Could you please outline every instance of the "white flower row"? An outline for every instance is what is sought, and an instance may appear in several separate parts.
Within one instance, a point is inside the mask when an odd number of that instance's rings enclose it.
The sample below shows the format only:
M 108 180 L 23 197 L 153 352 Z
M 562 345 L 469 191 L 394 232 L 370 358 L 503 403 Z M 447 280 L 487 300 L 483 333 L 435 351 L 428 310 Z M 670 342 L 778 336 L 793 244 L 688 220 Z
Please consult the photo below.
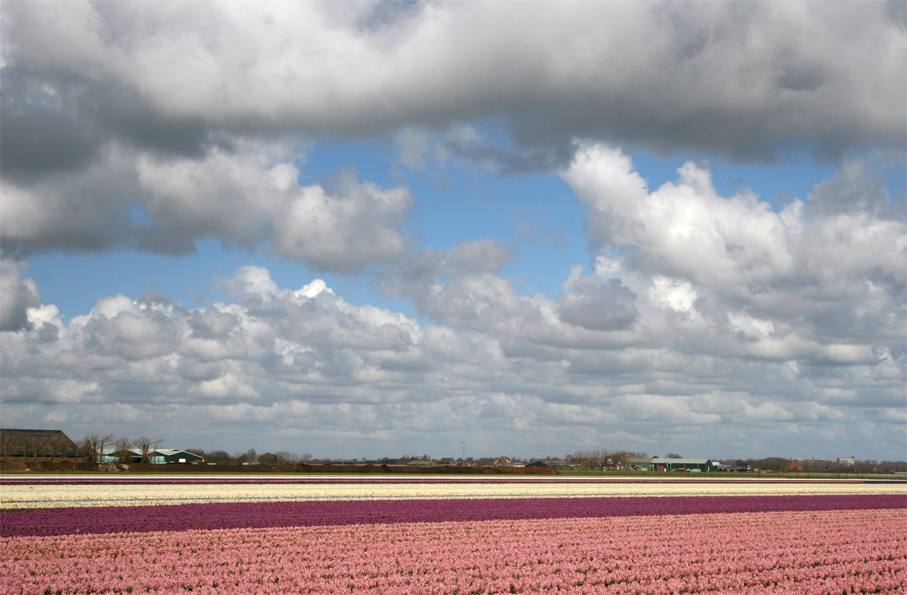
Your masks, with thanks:
M 793 481 L 774 483 L 756 481 L 727 483 L 693 482 L 628 483 L 624 482 L 582 483 L 547 481 L 542 483 L 397 483 L 393 482 L 343 483 L 229 483 L 127 484 L 112 483 L 84 485 L 30 485 L 0 484 L 0 509 L 68 507 L 158 505 L 204 502 L 243 502 L 281 500 L 335 500 L 392 499 L 581 497 L 676 496 L 751 496 L 784 495 L 907 494 L 907 483 L 822 483 Z

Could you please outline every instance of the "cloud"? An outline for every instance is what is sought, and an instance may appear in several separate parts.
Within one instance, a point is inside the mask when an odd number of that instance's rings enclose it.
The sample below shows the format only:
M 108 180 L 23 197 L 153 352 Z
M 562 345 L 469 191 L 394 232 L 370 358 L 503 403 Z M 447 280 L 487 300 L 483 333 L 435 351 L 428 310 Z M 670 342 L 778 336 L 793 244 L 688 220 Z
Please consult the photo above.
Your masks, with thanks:
M 631 265 L 654 278 L 655 299 L 691 313 L 699 300 L 713 312 L 729 311 L 732 326 L 742 319 L 732 313 L 743 306 L 752 320 L 774 321 L 773 335 L 784 334 L 785 325 L 805 325 L 801 330 L 822 340 L 861 341 L 870 336 L 893 338 L 889 330 L 903 328 L 904 317 L 897 305 L 905 300 L 905 267 L 907 244 L 902 203 L 887 196 L 884 187 L 865 176 L 865 165 L 847 161 L 833 179 L 818 184 L 805 202 L 796 198 L 777 212 L 747 189 L 729 198 L 716 194 L 708 168 L 688 162 L 678 170 L 678 179 L 652 191 L 633 168 L 631 159 L 617 149 L 591 144 L 582 146 L 571 166 L 561 174 L 582 201 L 590 206 L 585 223 L 590 237 L 597 247 L 624 250 Z M 742 323 L 751 337 L 768 323 Z
M 139 185 L 151 195 L 144 206 L 153 223 L 142 235 L 156 248 L 188 251 L 196 239 L 214 237 L 227 244 L 256 247 L 271 238 L 273 251 L 284 258 L 307 261 L 314 269 L 350 272 L 371 262 L 385 262 L 403 254 L 406 240 L 398 230 L 404 225 L 413 201 L 404 188 L 383 191 L 372 183 L 358 183 L 353 170 L 337 174 L 333 195 L 321 185 L 303 186 L 298 185 L 299 172 L 289 148 L 271 144 L 249 144 L 240 142 L 229 151 L 215 148 L 202 161 L 183 159 L 156 160 L 144 154 L 137 163 Z
M 2 240 L 2 388 L 5 423 L 68 419 L 88 431 L 122 420 L 197 438 L 279 436 L 325 444 L 344 435 L 378 450 L 430 450 L 440 440 L 456 445 L 470 431 L 483 449 L 599 447 L 603 430 L 635 450 L 680 450 L 712 439 L 744 449 L 772 449 L 785 435 L 798 444 L 868 444 L 881 453 L 902 442 L 907 234 L 903 194 L 893 198 L 867 148 L 902 161 L 907 124 L 907 30 L 902 3 L 366 3 L 227 2 L 107 3 L 4 2 L 0 80 Z M 307 183 L 306 159 L 314 146 L 373 138 L 396 148 L 395 178 L 465 167 L 500 176 L 556 171 L 585 207 L 591 264 L 566 263 L 562 293 L 525 295 L 505 273 L 516 252 L 489 238 L 469 238 L 445 250 L 417 246 L 406 230 L 416 202 L 405 184 L 390 187 L 359 179 L 353 168 Z M 296 289 L 282 287 L 264 267 L 244 266 L 220 281 L 226 301 L 192 308 L 159 293 L 101 296 L 91 312 L 65 320 L 54 304 L 44 304 L 19 255 L 125 249 L 184 255 L 205 239 L 306 264 L 309 270 L 367 275 L 386 296 L 408 299 L 413 315 L 346 301 L 318 278 Z M 805 150 L 832 158 L 838 171 L 807 194 L 775 205 L 747 188 L 723 197 L 706 161 L 685 163 L 674 180 L 655 188 L 635 169 L 629 150 L 767 161 Z
M 246 139 L 232 139 L 224 146 L 212 146 L 202 158 L 167 156 L 112 145 L 104 150 L 105 156 L 83 172 L 60 171 L 27 186 L 3 181 L 4 215 L 0 228 L 3 244 L 27 249 L 98 250 L 129 247 L 160 253 L 182 254 L 194 251 L 196 242 L 211 237 L 228 246 L 238 246 L 253 250 L 268 250 L 288 260 L 303 260 L 316 270 L 352 272 L 373 263 L 390 261 L 403 253 L 408 239 L 401 233 L 414 203 L 405 187 L 385 190 L 370 182 L 357 182 L 354 170 L 337 173 L 330 190 L 319 184 L 300 186 L 299 153 L 289 142 L 256 142 Z
M 41 301 L 36 283 L 30 278 L 21 278 L 21 271 L 25 267 L 12 258 L 4 256 L 0 259 L 0 331 L 14 331 L 31 327 L 26 313 L 29 308 L 40 306 Z
M 101 251 L 126 243 L 130 236 L 129 231 L 133 225 L 128 208 L 130 201 L 140 201 L 143 195 L 136 183 L 132 162 L 111 146 L 84 171 L 59 171 L 46 175 L 33 184 L 21 185 L 4 178 L 0 184 L 3 200 L 3 217 L 0 221 L 0 239 L 4 245 L 25 250 L 40 248 L 68 251 Z
M 584 278 L 577 283 L 561 301 L 559 315 L 562 321 L 591 330 L 624 330 L 634 323 L 639 314 L 634 304 L 636 296 L 630 290 L 622 285 L 619 279 L 612 279 L 604 283 L 597 283 L 588 278 Z
M 696 149 L 743 158 L 765 158 L 792 144 L 832 153 L 877 144 L 900 150 L 905 132 L 905 30 L 901 19 L 882 2 L 830 6 L 812 3 L 684 3 L 458 4 L 425 3 L 390 11 L 370 2 L 341 7 L 273 1 L 262 3 L 173 3 L 166 8 L 138 3 L 14 3 L 4 8 L 3 53 L 4 177 L 22 180 L 45 172 L 88 167 L 107 139 L 158 153 L 202 156 L 220 134 L 255 135 L 281 133 L 365 135 L 407 127 L 441 128 L 472 120 L 503 118 L 519 141 L 543 149 L 529 160 L 550 163 L 553 147 L 565 147 L 577 135 L 668 151 Z M 453 148 L 475 154 L 481 148 L 455 141 Z M 509 166 L 517 171 L 529 164 L 520 158 Z
M 573 150 L 569 143 L 540 147 L 515 146 L 486 138 L 483 133 L 488 132 L 492 136 L 501 134 L 493 121 L 484 127 L 457 123 L 440 132 L 433 132 L 424 127 L 409 126 L 401 129 L 394 135 L 394 143 L 397 149 L 400 164 L 417 171 L 424 171 L 429 164 L 444 168 L 450 163 L 475 167 L 501 175 L 509 176 L 544 171 L 556 170 L 569 163 Z
M 413 205 L 409 192 L 402 187 L 384 192 L 372 183 L 357 183 L 352 172 L 346 172 L 340 176 L 336 194 L 331 197 L 319 186 L 304 188 L 293 198 L 282 217 L 275 221 L 274 246 L 277 253 L 287 258 L 303 258 L 316 269 L 327 270 L 351 271 L 373 262 L 390 262 L 401 256 L 406 249 L 406 240 L 398 230 L 402 228 Z
M 32 301 L 25 309 L 30 326 L 4 331 L 2 340 L 4 416 L 11 423 L 62 415 L 84 431 L 112 422 L 123 431 L 154 432 L 227 448 L 285 448 L 288 435 L 306 445 L 299 449 L 332 455 L 324 445 L 344 435 L 373 452 L 434 451 L 445 440 L 458 447 L 463 435 L 478 436 L 469 449 L 542 449 L 548 453 L 600 445 L 602 431 L 619 430 L 622 443 L 642 451 L 701 444 L 704 436 L 726 437 L 726 424 L 734 424 L 737 440 L 771 450 L 766 423 L 800 424 L 803 436 L 816 435 L 807 425 L 824 419 L 855 445 L 850 419 L 872 424 L 877 435 L 895 438 L 907 362 L 900 342 L 878 334 L 869 343 L 844 343 L 816 332 L 808 320 L 759 319 L 743 306 L 725 313 L 709 309 L 710 288 L 642 273 L 621 260 L 600 256 L 590 274 L 574 270 L 562 300 L 517 295 L 511 284 L 465 256 L 499 251 L 492 243 L 480 242 L 424 255 L 432 264 L 404 280 L 399 290 L 415 292 L 425 280 L 436 280 L 413 298 L 421 313 L 439 321 L 428 324 L 386 309 L 347 303 L 318 278 L 297 289 L 281 288 L 264 268 L 246 265 L 222 282 L 231 301 L 190 309 L 152 292 L 135 299 L 120 295 L 100 299 L 90 313 L 64 322 L 55 307 Z M 16 270 L 4 268 L 4 287 L 16 280 Z
M 594 145 L 583 147 L 563 176 L 583 201 L 591 205 L 587 220 L 588 235 L 598 244 L 611 243 L 622 248 L 631 248 L 636 262 L 646 269 L 686 278 L 705 285 L 730 287 L 772 283 L 775 279 L 793 276 L 795 271 L 788 244 L 793 241 L 784 222 L 785 213 L 773 213 L 769 204 L 759 201 L 750 193 L 743 193 L 728 200 L 717 195 L 707 168 L 688 162 L 679 171 L 679 179 L 650 193 L 644 181 L 632 168 L 632 160 L 618 149 Z
M 698 150 L 744 159 L 767 159 L 797 144 L 834 155 L 870 145 L 899 151 L 906 132 L 904 31 L 900 15 L 879 2 L 857 5 L 698 3 L 633 3 L 509 4 L 419 4 L 388 10 L 383 4 L 175 3 L 162 7 L 140 3 L 76 3 L 17 2 L 3 8 L 2 127 L 3 246 L 27 250 L 98 251 L 123 247 L 174 254 L 190 253 L 200 238 L 253 250 L 269 247 L 282 258 L 305 261 L 316 270 L 349 272 L 398 259 L 408 246 L 402 228 L 413 205 L 405 187 L 384 189 L 339 173 L 335 189 L 296 183 L 305 152 L 317 138 L 360 138 L 389 131 L 398 144 L 400 163 L 416 169 L 453 160 L 505 175 L 556 168 L 578 170 L 571 139 L 580 136 L 659 151 Z M 714 262 L 716 276 L 744 264 L 766 274 L 794 263 L 783 262 L 784 252 L 749 238 L 744 252 Z M 714 256 L 721 238 L 692 224 L 683 245 L 693 255 Z M 755 215 L 743 195 L 736 204 L 723 204 L 725 227 L 740 214 Z M 755 226 L 772 226 L 775 214 L 765 212 Z M 705 175 L 693 165 L 681 185 Z M 480 132 L 486 123 L 496 132 L 486 139 Z M 666 205 L 684 199 L 660 194 Z M 734 231 L 741 241 L 751 225 Z

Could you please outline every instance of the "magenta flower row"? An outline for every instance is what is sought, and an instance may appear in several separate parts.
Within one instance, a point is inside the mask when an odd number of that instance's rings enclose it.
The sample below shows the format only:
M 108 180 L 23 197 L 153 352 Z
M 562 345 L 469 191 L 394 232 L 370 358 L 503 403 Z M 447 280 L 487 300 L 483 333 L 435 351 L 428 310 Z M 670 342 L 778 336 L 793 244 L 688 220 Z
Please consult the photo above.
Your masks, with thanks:
M 412 595 L 528 593 L 653 595 L 733 593 L 739 595 L 820 595 L 866 593 L 904 594 L 907 583 L 907 509 L 895 509 L 524 520 L 449 523 L 365 524 L 343 526 L 84 535 L 13 537 L 0 540 L 0 595 L 52 593 L 176 593 L 211 594 L 286 593 Z
M 789 511 L 861 510 L 907 508 L 907 499 L 902 495 L 797 495 L 793 496 L 711 496 L 466 499 L 342 500 L 182 504 L 178 505 L 32 509 L 0 512 L 0 536 L 54 535 L 196 530 L 433 522 L 579 518 Z

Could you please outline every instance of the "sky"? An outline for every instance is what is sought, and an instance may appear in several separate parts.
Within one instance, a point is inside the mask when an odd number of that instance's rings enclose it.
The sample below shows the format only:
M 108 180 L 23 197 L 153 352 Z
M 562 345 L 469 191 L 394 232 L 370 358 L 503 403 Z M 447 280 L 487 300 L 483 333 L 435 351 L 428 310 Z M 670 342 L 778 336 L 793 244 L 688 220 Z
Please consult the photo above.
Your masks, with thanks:
M 75 439 L 90 433 L 161 439 L 166 447 L 311 453 L 315 458 L 372 458 L 410 455 L 543 457 L 601 448 L 693 457 L 907 459 L 907 197 L 907 16 L 904 2 L 113 2 L 5 2 L 0 5 L 0 330 L 0 422 L 4 427 L 61 429 Z

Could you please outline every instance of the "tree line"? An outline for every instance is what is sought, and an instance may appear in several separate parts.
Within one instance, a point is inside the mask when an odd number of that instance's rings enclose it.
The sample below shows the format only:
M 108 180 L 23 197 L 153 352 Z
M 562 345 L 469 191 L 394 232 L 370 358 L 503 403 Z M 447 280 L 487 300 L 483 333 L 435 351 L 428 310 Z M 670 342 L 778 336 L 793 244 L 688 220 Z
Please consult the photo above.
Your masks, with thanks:
M 281 464 L 292 464 L 314 462 L 311 454 L 307 453 L 300 454 L 283 450 L 275 452 L 267 452 L 259 454 L 254 447 L 241 454 L 231 455 L 223 450 L 216 450 L 208 451 L 201 449 L 191 448 L 184 451 L 202 457 L 206 462 L 221 465 L 264 464 L 272 465 Z
M 0 430 L 0 459 L 8 462 L 12 458 L 25 461 L 50 461 L 77 460 L 90 463 L 101 463 L 105 455 L 125 464 L 137 460 L 146 464 L 162 440 L 143 436 L 133 439 L 108 434 L 90 433 L 74 442 L 61 432 L 22 431 Z M 788 471 L 792 468 L 806 472 L 855 473 L 882 473 L 907 472 L 907 462 L 897 461 L 856 460 L 852 463 L 817 459 L 795 459 L 780 457 L 729 459 L 716 462 L 766 471 Z M 284 450 L 261 453 L 252 448 L 241 454 L 232 455 L 223 450 L 190 449 L 185 451 L 202 457 L 206 462 L 221 465 L 264 464 L 329 463 L 330 459 L 314 459 L 310 453 L 301 454 Z M 596 469 L 605 468 L 626 468 L 628 459 L 650 457 L 647 453 L 616 449 L 599 448 L 575 451 L 564 456 L 564 462 L 580 468 Z M 404 456 L 397 458 L 386 457 L 372 461 L 378 464 L 405 464 L 412 460 L 430 460 L 429 454 Z M 494 458 L 469 458 L 464 463 L 494 465 Z M 678 453 L 670 452 L 663 458 L 683 458 Z M 549 456 L 541 460 L 551 461 L 556 459 Z

